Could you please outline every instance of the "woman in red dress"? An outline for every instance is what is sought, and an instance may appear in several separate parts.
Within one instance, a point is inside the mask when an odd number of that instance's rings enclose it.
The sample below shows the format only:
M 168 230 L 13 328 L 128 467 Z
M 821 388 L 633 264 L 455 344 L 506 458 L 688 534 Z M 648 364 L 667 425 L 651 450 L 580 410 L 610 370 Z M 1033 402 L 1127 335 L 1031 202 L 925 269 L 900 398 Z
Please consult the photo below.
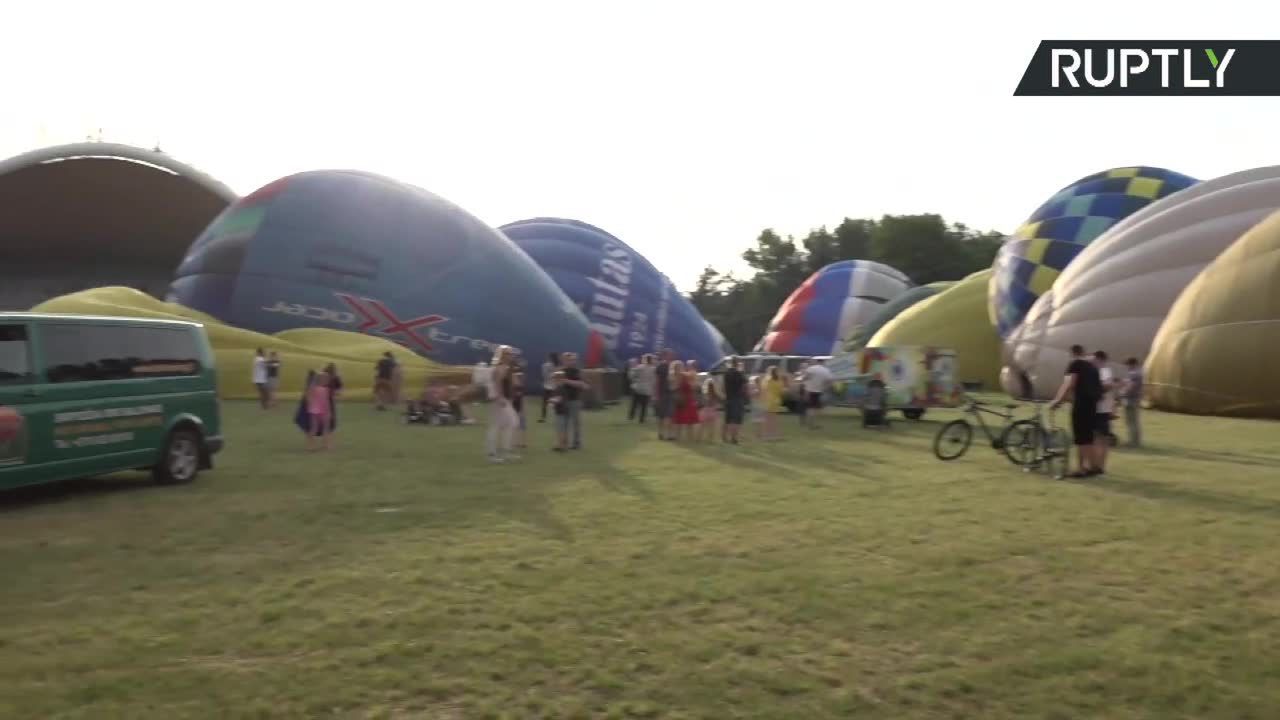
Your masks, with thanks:
M 692 441 L 694 437 L 694 429 L 699 423 L 699 412 L 692 373 L 687 371 L 685 364 L 678 361 L 672 364 L 671 377 L 675 393 L 676 409 L 674 421 L 677 427 L 677 438 Z

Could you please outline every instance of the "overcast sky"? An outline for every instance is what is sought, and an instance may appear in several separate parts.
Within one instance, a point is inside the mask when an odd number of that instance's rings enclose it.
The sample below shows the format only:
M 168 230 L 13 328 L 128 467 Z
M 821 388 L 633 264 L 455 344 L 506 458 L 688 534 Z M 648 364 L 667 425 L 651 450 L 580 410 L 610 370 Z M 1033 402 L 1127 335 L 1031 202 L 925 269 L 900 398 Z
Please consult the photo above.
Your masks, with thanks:
M 630 243 L 687 290 L 703 266 L 740 267 L 739 255 L 765 226 L 796 235 L 845 217 L 932 211 L 979 228 L 1010 231 L 1048 195 L 1079 176 L 1117 165 L 1156 164 L 1202 178 L 1280 161 L 1280 98 L 1013 98 L 1013 91 L 1040 39 L 1266 39 L 1280 35 L 1280 10 L 1272 3 L 1163 0 L 1160 4 L 1089 0 L 1062 2 L 752 2 L 743 0 L 448 2 L 65 2 L 0 2 L 4 102 L 0 104 L 0 156 L 83 138 L 101 128 L 105 140 L 160 147 L 244 193 L 287 173 L 320 168 L 359 168 L 412 182 L 456 202 L 493 226 L 536 215 L 571 217 L 598 225 Z

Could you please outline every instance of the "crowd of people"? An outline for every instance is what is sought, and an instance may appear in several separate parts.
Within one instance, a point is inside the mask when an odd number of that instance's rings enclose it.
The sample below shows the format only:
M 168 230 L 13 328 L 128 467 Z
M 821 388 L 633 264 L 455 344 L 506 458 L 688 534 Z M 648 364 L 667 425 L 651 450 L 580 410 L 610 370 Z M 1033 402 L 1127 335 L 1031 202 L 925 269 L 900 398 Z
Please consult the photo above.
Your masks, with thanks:
M 784 438 L 780 419 L 789 398 L 802 427 L 816 428 L 833 377 L 820 358 L 808 362 L 792 377 L 774 365 L 759 375 L 747 376 L 740 358 L 730 358 L 722 372 L 714 376 L 701 374 L 695 360 L 678 360 L 670 349 L 630 361 L 625 378 L 629 397 L 628 421 L 645 424 L 651 414 L 656 422 L 658 439 L 667 442 L 741 444 L 743 425 L 751 426 L 756 440 L 770 443 Z M 1139 360 L 1129 357 L 1123 378 L 1114 376 L 1106 351 L 1098 350 L 1090 356 L 1077 344 L 1052 407 L 1071 402 L 1071 430 L 1078 453 L 1077 478 L 1105 474 L 1110 446 L 1117 440 L 1111 426 L 1119 407 L 1123 411 L 1130 447 L 1142 446 L 1140 407 L 1144 382 Z M 489 400 L 491 407 L 485 441 L 486 457 L 497 464 L 520 459 L 518 451 L 527 448 L 525 408 L 526 367 L 513 347 L 500 346 L 491 361 L 476 367 L 472 388 L 430 383 L 419 396 L 406 402 L 405 421 L 447 425 L 471 424 L 463 409 L 468 399 Z M 538 423 L 554 422 L 554 451 L 562 454 L 583 448 L 582 415 L 584 397 L 590 389 L 574 352 L 551 353 L 541 367 L 542 398 Z M 332 447 L 343 380 L 332 362 L 319 371 L 309 371 L 294 421 L 305 434 L 307 450 L 327 450 Z M 402 368 L 389 351 L 374 365 L 374 405 L 379 411 L 401 404 Z M 274 408 L 282 365 L 279 354 L 258 349 L 251 371 L 262 409 Z
M 1112 426 L 1118 400 L 1123 406 L 1130 447 L 1141 447 L 1140 406 L 1143 388 L 1143 373 L 1137 358 L 1130 358 L 1125 362 L 1126 372 L 1124 378 L 1115 378 L 1106 351 L 1099 350 L 1088 356 L 1083 346 L 1075 345 L 1070 349 L 1072 357 L 1063 380 L 1052 402 L 1052 407 L 1057 408 L 1069 400 L 1071 404 L 1071 428 L 1078 455 L 1078 470 L 1072 473 L 1071 477 L 1087 477 L 1105 474 L 1110 447 L 1116 439 Z

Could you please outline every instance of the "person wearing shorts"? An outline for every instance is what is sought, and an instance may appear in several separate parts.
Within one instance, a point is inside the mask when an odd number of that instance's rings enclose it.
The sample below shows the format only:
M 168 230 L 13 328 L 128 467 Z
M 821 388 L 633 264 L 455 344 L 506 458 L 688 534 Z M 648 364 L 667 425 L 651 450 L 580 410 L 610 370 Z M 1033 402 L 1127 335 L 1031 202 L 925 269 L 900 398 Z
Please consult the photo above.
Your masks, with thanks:
M 801 423 L 813 428 L 817 428 L 816 421 L 822 407 L 822 397 L 831 381 L 831 374 L 822 361 L 816 359 L 807 365 L 802 372 L 802 385 L 803 389 Z
M 1075 345 L 1071 348 L 1072 360 L 1067 369 L 1063 381 L 1052 403 L 1055 408 L 1065 402 L 1068 395 L 1072 396 L 1072 432 L 1078 452 L 1079 471 L 1072 473 L 1071 477 L 1084 477 L 1101 474 L 1095 447 L 1097 432 L 1097 406 L 1101 393 L 1101 381 L 1097 367 L 1086 357 L 1083 346 Z
M 723 379 L 724 391 L 724 424 L 722 430 L 722 440 L 727 443 L 738 445 L 748 399 L 747 379 L 741 370 L 741 361 L 737 358 L 733 358 L 730 362 Z

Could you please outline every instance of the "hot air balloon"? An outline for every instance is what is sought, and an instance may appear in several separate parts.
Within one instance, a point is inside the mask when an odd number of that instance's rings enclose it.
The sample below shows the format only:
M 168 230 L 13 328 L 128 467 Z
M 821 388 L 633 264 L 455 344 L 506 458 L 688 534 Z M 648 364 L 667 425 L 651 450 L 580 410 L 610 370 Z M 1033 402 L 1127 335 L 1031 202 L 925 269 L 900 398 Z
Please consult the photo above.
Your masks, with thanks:
M 968 384 L 980 384 L 987 389 L 996 388 L 999 382 L 1000 342 L 988 320 L 986 312 L 987 287 L 992 271 L 987 269 L 972 274 L 937 294 L 904 310 L 879 330 L 867 343 L 872 347 L 909 346 L 936 346 L 952 349 L 956 353 L 954 377 L 959 381 Z
M 1146 358 L 1157 331 L 1178 296 L 1202 270 L 1241 235 L 1280 206 L 1280 167 L 1265 167 L 1218 177 L 1152 203 L 1111 228 L 1083 250 L 1057 280 L 1051 291 L 1041 296 L 1020 326 L 1005 340 L 1004 357 L 1012 378 L 1024 372 L 1032 381 L 1035 395 L 1045 400 L 1059 388 L 1072 344 L 1106 350 L 1113 359 Z M 1017 384 L 1004 388 L 1015 393 Z
M 845 351 L 858 349 L 868 346 L 870 339 L 883 327 L 907 309 L 936 295 L 954 284 L 954 281 L 941 281 L 910 289 L 881 306 L 872 318 L 858 329 L 845 344 Z
M 697 360 L 703 367 L 709 367 L 732 350 L 686 298 L 649 261 L 616 237 L 587 223 L 559 218 L 534 218 L 504 225 L 499 229 L 533 260 L 585 314 L 592 328 L 603 340 L 605 346 L 621 362 L 670 347 L 680 358 Z
M 802 355 L 825 355 L 840 352 L 844 343 L 873 318 L 881 307 L 912 287 L 911 281 L 901 272 L 884 264 L 860 260 L 846 260 L 827 265 L 809 277 L 785 301 L 769 324 L 766 334 L 756 346 L 760 351 Z
M 590 366 L 603 360 L 603 344 L 591 331 L 585 317 L 544 272 L 506 238 L 460 208 L 425 190 L 377 175 L 352 171 L 303 172 L 271 183 L 229 207 L 194 241 L 170 288 L 169 300 L 209 314 L 236 327 L 267 333 L 306 327 L 352 330 L 389 338 L 429 359 L 456 366 L 490 359 L 497 344 L 516 346 L 526 357 L 537 358 L 553 351 L 578 351 Z
M 1245 233 L 1198 274 L 1177 299 L 1153 341 L 1152 352 L 1146 363 L 1147 396 L 1158 408 L 1190 413 L 1231 416 L 1280 418 L 1280 373 L 1276 373 L 1275 362 L 1280 346 L 1280 215 L 1277 211 Z
M 1157 200 L 1195 184 L 1197 180 L 1165 169 L 1149 167 L 1123 167 L 1089 175 L 1062 189 L 1036 210 L 1001 248 L 993 265 L 995 270 L 989 290 L 989 309 L 991 321 L 1002 338 L 1008 337 L 1028 313 L 1036 299 L 1051 288 L 1058 276 L 1088 244 L 1119 221 Z

